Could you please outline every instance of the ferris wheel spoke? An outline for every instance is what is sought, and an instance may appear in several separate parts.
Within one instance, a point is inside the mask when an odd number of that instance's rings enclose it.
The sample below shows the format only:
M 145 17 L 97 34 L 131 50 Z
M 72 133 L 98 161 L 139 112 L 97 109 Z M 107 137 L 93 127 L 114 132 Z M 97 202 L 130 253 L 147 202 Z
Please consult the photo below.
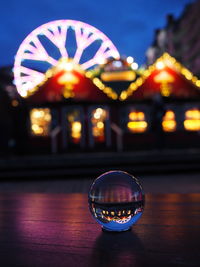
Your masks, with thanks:
M 80 26 L 76 26 L 75 29 L 75 34 L 77 46 L 77 48 L 76 52 L 74 56 L 74 62 L 79 63 L 81 57 L 84 50 L 95 41 L 96 41 L 97 37 L 96 38 L 95 34 L 83 29 L 82 33 L 81 31 L 81 27 Z
M 97 64 L 100 64 L 103 59 L 103 61 L 107 58 L 113 56 L 113 53 L 109 48 L 106 43 L 102 43 L 102 44 L 98 50 L 97 51 L 93 58 L 86 62 L 81 65 L 81 66 L 83 69 L 87 69 Z
M 68 53 L 65 46 L 66 43 L 67 33 L 68 26 L 67 25 L 63 25 L 61 28 L 61 31 L 59 31 L 58 26 L 55 26 L 49 29 L 47 29 L 44 31 L 44 35 L 56 46 L 59 48 L 60 52 L 62 57 L 67 57 L 68 59 Z
M 23 59 L 24 60 L 28 60 L 41 61 L 45 61 L 49 63 L 49 64 L 54 66 L 57 65 L 58 61 L 53 58 L 49 56 L 48 55 L 44 57 L 44 55 L 37 54 L 25 53 L 24 52 Z
M 71 58 L 75 63 L 79 64 L 83 57 L 87 56 L 87 60 L 81 65 L 83 69 L 88 69 L 98 64 L 108 57 L 119 57 L 119 54 L 117 50 L 110 40 L 104 34 L 94 27 L 80 21 L 68 20 L 59 20 L 51 22 L 42 25 L 30 33 L 22 43 L 17 53 L 15 60 L 14 69 L 15 83 L 18 91 L 23 97 L 27 97 L 29 92 L 33 93 L 35 87 L 45 81 L 45 74 L 34 69 L 34 66 L 43 69 L 45 66 L 45 73 L 49 68 L 48 64 L 43 64 L 45 62 L 52 66 L 57 66 L 59 61 L 54 55 L 58 55 L 62 58 Z M 76 41 L 75 52 L 72 56 L 72 53 L 67 46 L 70 42 L 69 38 L 72 36 L 68 30 L 72 30 Z M 86 49 L 91 45 L 96 44 L 96 42 L 101 42 L 97 52 L 90 55 L 85 53 L 85 49 L 92 51 L 95 46 L 91 46 L 91 50 Z
M 24 83 L 22 82 L 27 82 L 29 77 L 29 80 L 37 81 L 35 82 L 38 83 L 44 80 L 45 76 L 45 74 L 35 70 L 27 68 L 27 67 L 22 66 L 20 67 L 21 77 L 21 82 Z M 22 76 L 22 74 L 24 75 L 26 76 Z
M 104 58 L 105 57 L 105 53 L 108 48 L 108 46 L 104 43 L 102 43 L 102 44 L 98 50 L 97 51 L 95 55 L 96 58 Z
M 114 52 L 111 50 L 109 50 L 104 53 L 104 58 L 108 58 L 111 57 L 115 58 L 119 58 L 119 53 L 115 52 L 114 50 Z
M 78 64 L 80 62 L 80 58 L 81 58 L 83 52 L 83 48 L 82 47 L 78 47 L 76 51 L 74 56 L 73 61 Z
M 97 64 L 97 58 L 93 58 L 89 60 L 88 61 L 83 63 L 82 65 L 81 63 L 81 67 L 85 70 Z
M 84 49 L 90 45 L 95 41 L 97 40 L 97 36 L 93 33 L 88 32 L 90 31 L 83 30 L 83 33 L 81 33 L 81 31 L 76 32 L 77 43 L 79 47 L 82 47 Z
M 107 52 L 109 51 L 105 51 L 109 48 L 108 47 L 105 43 L 102 43 L 102 45 L 100 47 L 97 51 L 93 58 L 86 62 L 81 65 L 82 67 L 82 68 L 86 69 L 91 67 L 99 63 L 101 62 L 99 61 L 105 60 L 107 57 Z
M 47 62 L 53 66 L 56 66 L 58 63 L 58 61 L 53 58 L 49 56 L 48 57 L 46 60 Z
M 20 72 L 26 75 L 38 76 L 42 76 L 40 77 L 44 76 L 44 73 L 31 69 L 23 66 L 20 67 Z
M 96 38 L 94 36 L 94 35 L 92 36 L 88 39 L 84 41 L 81 44 L 80 42 L 80 46 L 78 46 L 79 42 L 77 42 L 77 47 L 78 45 L 76 52 L 74 56 L 74 62 L 78 64 L 79 63 L 84 50 L 89 46 L 95 41 L 96 41 Z
M 54 66 L 55 65 L 57 64 L 57 60 L 56 60 L 50 56 L 49 55 L 43 46 L 38 38 L 38 36 L 34 36 L 31 42 L 33 44 L 27 44 L 26 49 L 23 55 L 23 59 L 39 61 L 45 61 Z

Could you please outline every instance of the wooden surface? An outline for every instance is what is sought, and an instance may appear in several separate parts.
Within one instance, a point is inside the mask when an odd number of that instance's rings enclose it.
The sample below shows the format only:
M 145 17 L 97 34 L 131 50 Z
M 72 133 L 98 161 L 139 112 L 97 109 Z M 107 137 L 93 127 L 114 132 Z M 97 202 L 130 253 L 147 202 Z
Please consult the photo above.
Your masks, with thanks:
M 44 267 L 47 266 L 67 266 L 71 267 L 76 266 L 98 266 L 199 266 L 200 262 L 200 194 L 147 194 L 145 210 L 143 216 L 132 229 L 132 231 L 121 233 L 105 233 L 90 215 L 87 205 L 87 194 L 0 194 L 0 266 L 38 266 Z

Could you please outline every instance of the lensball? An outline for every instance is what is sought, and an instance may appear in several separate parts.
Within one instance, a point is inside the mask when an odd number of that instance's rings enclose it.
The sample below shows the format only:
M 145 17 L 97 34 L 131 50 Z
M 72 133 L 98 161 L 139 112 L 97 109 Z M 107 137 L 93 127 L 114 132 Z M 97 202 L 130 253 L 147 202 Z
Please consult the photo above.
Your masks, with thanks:
M 140 218 L 143 212 L 144 208 L 145 198 L 143 190 L 141 185 L 138 180 L 133 176 L 123 171 L 110 171 L 103 174 L 96 179 L 91 186 L 88 196 L 89 209 L 95 219 L 103 228 L 103 230 L 120 232 L 129 230 L 134 223 Z

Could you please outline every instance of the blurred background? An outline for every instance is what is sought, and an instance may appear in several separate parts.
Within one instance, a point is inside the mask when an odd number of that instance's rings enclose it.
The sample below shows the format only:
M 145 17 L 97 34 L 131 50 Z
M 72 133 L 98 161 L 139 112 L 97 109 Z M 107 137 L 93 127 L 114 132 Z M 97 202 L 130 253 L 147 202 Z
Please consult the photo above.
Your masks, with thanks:
M 93 178 L 105 171 L 120 169 L 141 177 L 147 192 L 200 192 L 199 174 L 200 168 L 200 41 L 199 35 L 200 19 L 200 1 L 185 0 L 161 2 L 157 0 L 145 1 L 115 1 L 115 9 L 110 1 L 93 2 L 78 0 L 72 3 L 64 1 L 30 1 L 28 5 L 25 1 L 2 2 L 0 24 L 0 130 L 0 192 L 86 192 Z

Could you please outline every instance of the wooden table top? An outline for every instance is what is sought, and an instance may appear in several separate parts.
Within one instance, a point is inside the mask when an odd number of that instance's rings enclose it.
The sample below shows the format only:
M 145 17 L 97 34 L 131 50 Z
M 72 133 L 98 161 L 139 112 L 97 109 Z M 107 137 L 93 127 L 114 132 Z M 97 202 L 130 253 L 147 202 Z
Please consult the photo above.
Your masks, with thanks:
M 147 194 L 145 210 L 140 220 L 133 226 L 132 231 L 120 233 L 107 233 L 102 231 L 100 226 L 93 219 L 88 209 L 86 194 L 0 194 L 0 266 L 43 266 L 56 266 L 54 267 L 65 266 L 73 267 L 92 266 L 173 266 L 200 266 L 200 194 Z

